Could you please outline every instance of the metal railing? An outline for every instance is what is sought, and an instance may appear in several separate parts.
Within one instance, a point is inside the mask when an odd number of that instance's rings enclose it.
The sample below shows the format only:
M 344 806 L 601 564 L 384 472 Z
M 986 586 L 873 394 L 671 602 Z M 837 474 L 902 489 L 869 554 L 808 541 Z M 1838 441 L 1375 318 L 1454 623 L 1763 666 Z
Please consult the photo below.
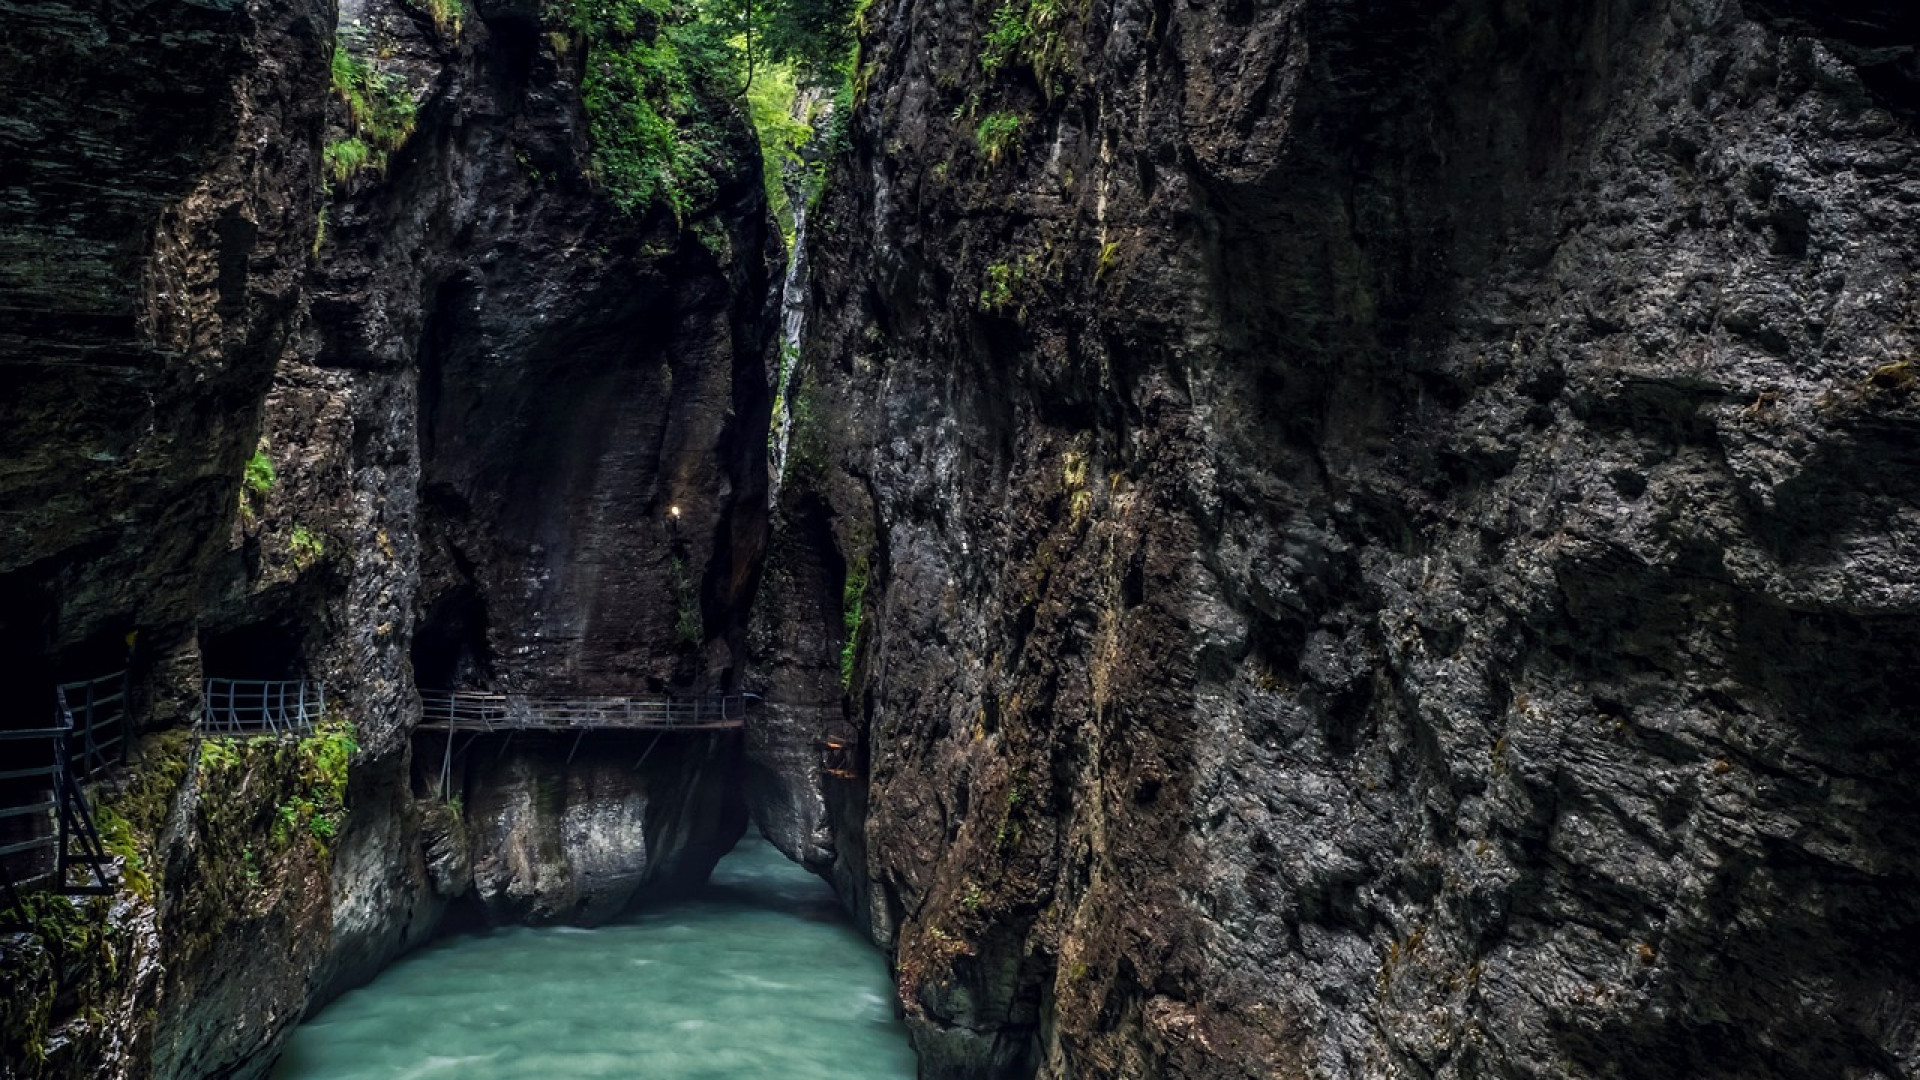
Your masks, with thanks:
M 325 683 L 311 680 L 265 681 L 210 678 L 204 681 L 203 708 L 195 725 L 199 731 L 215 734 L 310 734 L 325 712 Z
M 422 730 L 505 731 L 544 730 L 715 730 L 743 728 L 749 695 L 716 695 L 696 698 L 588 697 L 540 697 L 524 695 L 471 692 L 422 691 Z
M 75 734 L 73 717 L 64 708 L 56 712 L 54 727 L 0 731 L 0 743 L 6 743 L 9 768 L 0 771 L 0 782 L 21 801 L 0 807 L 0 843 L 0 920 L 22 910 L 20 890 L 48 881 L 67 894 L 105 894 L 114 891 L 106 870 L 108 859 L 92 821 L 72 747 Z M 69 870 L 77 865 L 88 869 L 92 880 L 73 881 Z
M 113 767 L 125 764 L 130 740 L 130 716 L 126 671 L 121 671 L 94 679 L 59 684 L 56 688 L 56 708 L 66 719 L 71 729 L 68 742 L 77 777 L 83 782 L 94 780 Z

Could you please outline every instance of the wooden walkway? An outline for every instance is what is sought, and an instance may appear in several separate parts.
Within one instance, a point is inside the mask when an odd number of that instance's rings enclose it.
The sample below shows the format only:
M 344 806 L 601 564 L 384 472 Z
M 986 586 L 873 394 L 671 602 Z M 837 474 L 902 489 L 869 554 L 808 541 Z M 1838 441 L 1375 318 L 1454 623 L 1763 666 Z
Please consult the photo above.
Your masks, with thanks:
M 417 730 L 484 732 L 619 730 L 648 731 L 718 731 L 743 729 L 750 695 L 718 695 L 695 698 L 655 698 L 622 696 L 550 697 L 472 692 L 421 691 L 422 721 Z

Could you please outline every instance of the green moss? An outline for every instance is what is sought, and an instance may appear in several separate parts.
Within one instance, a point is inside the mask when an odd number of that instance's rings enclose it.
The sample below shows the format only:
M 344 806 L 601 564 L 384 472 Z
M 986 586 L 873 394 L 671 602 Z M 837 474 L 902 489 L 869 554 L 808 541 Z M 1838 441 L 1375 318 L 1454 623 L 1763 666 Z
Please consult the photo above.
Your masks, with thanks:
M 146 869 L 146 859 L 131 823 L 111 807 L 102 805 L 93 814 L 94 824 L 104 849 L 121 860 L 123 885 L 148 901 L 154 899 L 154 885 Z
M 854 674 L 857 664 L 863 624 L 865 595 L 870 582 L 870 556 L 863 552 L 849 565 L 843 587 L 843 605 L 844 641 L 840 655 L 840 678 L 843 689 L 851 690 Z
M 258 495 L 264 495 L 274 487 L 277 481 L 276 471 L 270 458 L 263 449 L 257 449 L 246 463 L 243 473 L 243 483 L 246 490 Z
M 327 855 L 345 815 L 351 756 L 359 749 L 346 722 L 333 717 L 312 734 L 297 741 L 292 752 L 295 774 L 293 788 L 276 807 L 270 837 L 275 850 L 286 848 L 296 834 L 304 833 L 322 856 Z
M 296 568 L 305 569 L 318 562 L 325 552 L 325 539 L 302 524 L 293 529 L 289 538 L 289 546 Z
M 188 773 L 192 750 L 191 732 L 175 730 L 143 738 L 132 751 L 130 765 L 112 787 L 97 792 L 94 818 L 104 846 L 123 860 L 123 881 L 128 890 L 151 902 L 157 895 L 156 875 L 161 864 L 154 844 L 164 831 L 176 797 Z
M 811 381 L 802 376 L 793 398 L 789 432 L 788 451 L 783 479 L 797 477 L 819 478 L 825 474 L 829 453 L 826 431 L 814 399 Z
M 57 893 L 41 892 L 25 896 L 19 909 L 11 913 L 25 932 L 0 939 L 0 968 L 5 974 L 0 1000 L 0 1071 L 11 1065 L 28 1067 L 21 1076 L 40 1076 L 38 1067 L 46 1062 L 56 1027 L 62 1040 L 71 1044 L 104 1024 L 94 1007 L 130 968 L 125 962 L 129 939 L 125 930 L 111 921 L 112 902 L 103 896 L 77 901 Z
M 1000 111 L 987 114 L 976 125 L 975 136 L 978 149 L 990 164 L 996 164 L 1004 157 L 1009 156 L 1017 146 L 1017 140 L 1023 118 L 1011 112 Z
M 704 639 L 703 623 L 698 594 L 688 564 L 683 556 L 676 554 L 670 560 L 668 569 L 669 581 L 677 612 L 675 628 L 675 641 L 684 646 L 698 646 Z
M 260 916 L 263 904 L 274 903 L 296 912 L 326 885 L 328 844 L 343 819 L 354 743 L 348 726 L 336 717 L 307 739 L 195 740 L 192 731 L 176 730 L 145 737 L 134 746 L 130 767 L 95 791 L 95 822 L 105 846 L 124 863 L 122 895 L 77 901 L 56 894 L 34 893 L 24 903 L 28 934 L 1 935 L 0 1041 L 6 1062 L 24 1076 L 38 1076 L 55 1031 L 67 1047 L 61 1060 L 81 1060 L 99 1040 L 131 1033 L 108 1031 L 109 1002 L 126 999 L 136 940 L 130 924 L 113 919 L 129 903 L 153 905 L 162 893 L 170 898 L 161 960 L 168 968 L 191 969 L 205 952 L 236 939 L 235 925 Z M 313 841 L 270 852 L 267 841 L 281 806 L 290 806 Z M 183 829 L 191 833 L 173 852 L 186 858 L 185 872 L 162 882 L 170 863 L 159 851 L 160 838 Z
M 363 169 L 367 168 L 374 160 L 375 152 L 363 139 L 356 135 L 337 140 L 329 141 L 323 150 L 323 159 L 329 175 L 336 182 L 344 182 Z

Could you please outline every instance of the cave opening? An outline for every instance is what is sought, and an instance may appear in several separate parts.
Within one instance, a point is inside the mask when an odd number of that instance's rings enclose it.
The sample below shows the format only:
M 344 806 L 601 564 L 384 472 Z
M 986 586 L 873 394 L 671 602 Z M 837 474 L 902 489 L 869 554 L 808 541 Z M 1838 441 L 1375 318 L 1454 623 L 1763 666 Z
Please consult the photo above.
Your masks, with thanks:
M 488 641 L 488 617 L 485 603 L 477 587 L 468 581 L 435 598 L 417 623 L 410 650 L 416 685 L 424 689 L 441 690 L 491 685 L 493 677 L 492 653 Z
M 202 628 L 198 637 L 204 673 L 211 678 L 275 681 L 301 679 L 305 674 L 302 636 L 297 627 L 286 621 L 269 619 L 221 629 Z

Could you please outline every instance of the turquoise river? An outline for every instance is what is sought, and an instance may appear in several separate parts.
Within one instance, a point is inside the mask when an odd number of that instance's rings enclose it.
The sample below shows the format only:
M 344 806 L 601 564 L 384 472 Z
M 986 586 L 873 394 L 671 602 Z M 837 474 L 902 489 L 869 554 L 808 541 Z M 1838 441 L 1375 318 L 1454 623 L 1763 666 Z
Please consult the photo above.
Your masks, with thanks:
M 879 1080 L 911 1080 L 916 1068 L 903 1028 L 895 1019 L 883 958 L 845 922 L 828 888 L 752 834 L 719 864 L 707 889 L 688 901 L 642 911 L 618 924 L 592 930 L 519 928 L 444 939 L 398 962 L 369 985 L 342 996 L 297 1030 L 272 1080 Z

